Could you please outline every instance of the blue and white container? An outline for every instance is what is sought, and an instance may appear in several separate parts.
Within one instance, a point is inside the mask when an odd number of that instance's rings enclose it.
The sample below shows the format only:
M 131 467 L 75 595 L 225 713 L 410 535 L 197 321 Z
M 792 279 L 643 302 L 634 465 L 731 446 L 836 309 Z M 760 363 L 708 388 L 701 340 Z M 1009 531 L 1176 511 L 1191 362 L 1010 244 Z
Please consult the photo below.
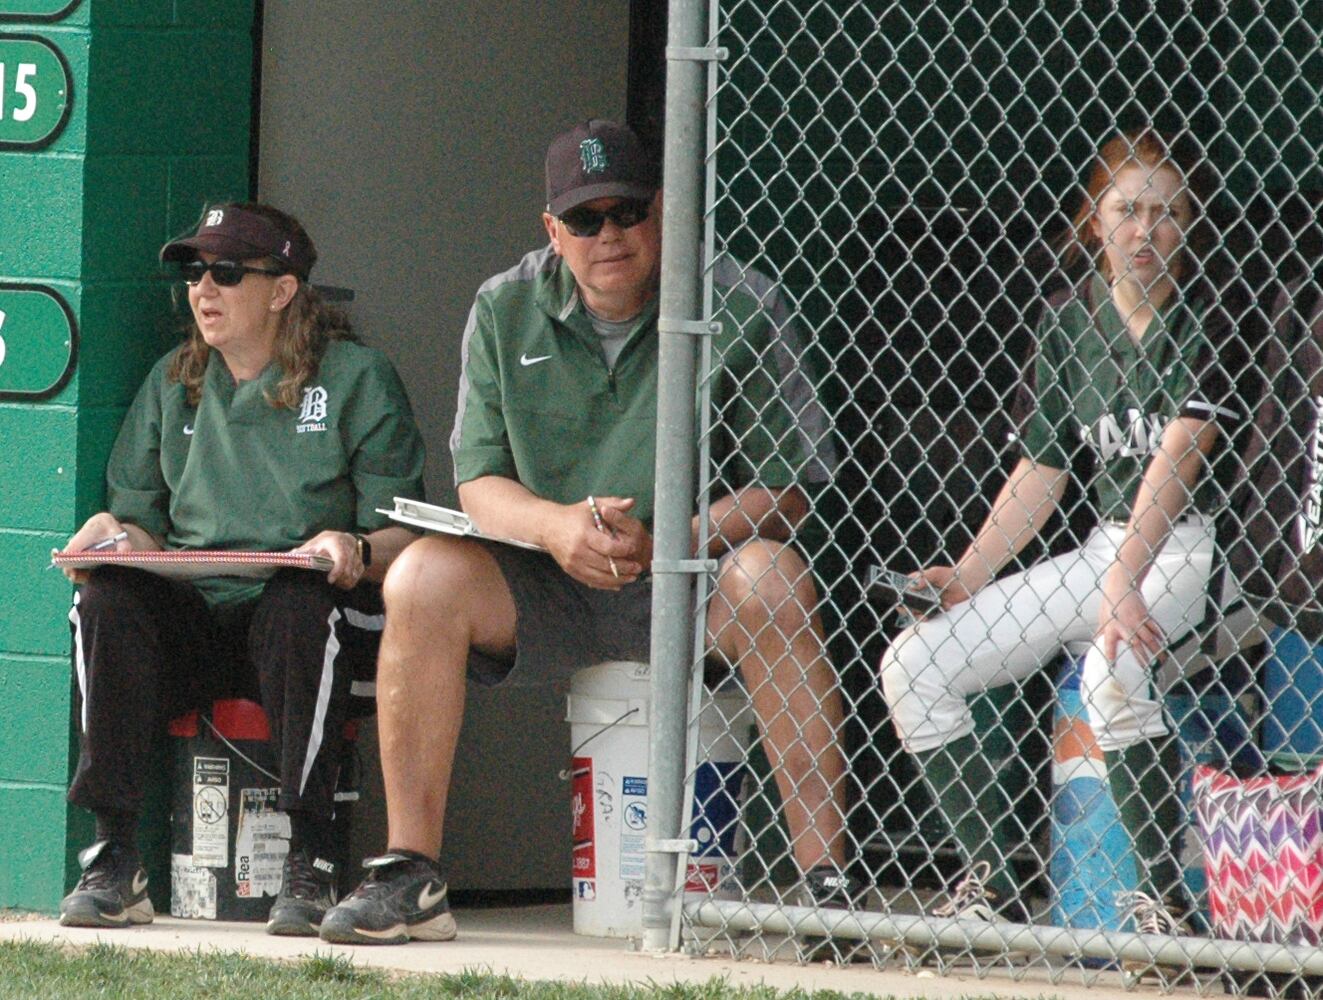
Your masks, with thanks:
M 1053 728 L 1051 847 L 1049 871 L 1053 888 L 1052 921 L 1059 926 L 1121 930 L 1122 915 L 1115 904 L 1118 894 L 1135 889 L 1136 871 L 1128 834 L 1122 825 L 1109 786 L 1102 751 L 1095 740 L 1080 693 L 1080 680 L 1084 658 L 1082 654 L 1064 656 L 1056 681 L 1057 696 Z

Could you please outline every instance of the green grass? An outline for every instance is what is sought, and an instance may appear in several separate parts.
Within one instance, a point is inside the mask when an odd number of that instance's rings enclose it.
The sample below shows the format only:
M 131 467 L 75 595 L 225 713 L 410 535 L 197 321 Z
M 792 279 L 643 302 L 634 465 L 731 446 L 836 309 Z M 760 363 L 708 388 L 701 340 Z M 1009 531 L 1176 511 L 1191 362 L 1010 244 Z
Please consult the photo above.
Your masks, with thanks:
M 458 974 L 404 975 L 356 966 L 345 956 L 318 954 L 296 963 L 282 963 L 220 952 L 152 952 L 102 944 L 79 950 L 42 942 L 0 942 L 0 998 L 31 1000 L 139 1000 L 189 998 L 220 1000 L 431 1000 L 506 1000 L 512 998 L 539 1000 L 856 1000 L 874 996 L 826 991 L 781 991 L 766 987 L 735 988 L 719 977 L 700 984 L 645 984 L 602 986 L 521 980 L 471 969 Z

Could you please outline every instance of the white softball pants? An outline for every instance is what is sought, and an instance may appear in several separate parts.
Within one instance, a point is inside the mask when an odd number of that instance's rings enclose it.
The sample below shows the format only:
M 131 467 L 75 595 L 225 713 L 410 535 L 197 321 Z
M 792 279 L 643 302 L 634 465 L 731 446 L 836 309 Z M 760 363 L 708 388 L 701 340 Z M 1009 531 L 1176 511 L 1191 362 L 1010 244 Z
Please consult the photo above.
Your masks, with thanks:
M 1158 677 L 1125 646 L 1112 664 L 1093 641 L 1101 605 L 1101 581 L 1124 535 L 1124 526 L 1106 522 L 1093 531 L 1081 549 L 1037 563 L 1027 570 L 987 585 L 966 602 L 903 630 L 883 656 L 880 669 L 882 688 L 903 747 L 912 753 L 931 750 L 973 732 L 973 720 L 966 701 L 969 695 L 1026 678 L 1070 646 L 1087 651 L 1080 689 L 1097 741 L 1103 750 L 1115 750 L 1167 734 L 1161 703 L 1162 691 L 1181 675 L 1192 673 L 1210 664 L 1193 632 L 1204 622 L 1214 547 L 1212 526 L 1195 514 L 1177 524 L 1144 582 L 1142 592 L 1153 617 L 1168 639 L 1169 655 Z

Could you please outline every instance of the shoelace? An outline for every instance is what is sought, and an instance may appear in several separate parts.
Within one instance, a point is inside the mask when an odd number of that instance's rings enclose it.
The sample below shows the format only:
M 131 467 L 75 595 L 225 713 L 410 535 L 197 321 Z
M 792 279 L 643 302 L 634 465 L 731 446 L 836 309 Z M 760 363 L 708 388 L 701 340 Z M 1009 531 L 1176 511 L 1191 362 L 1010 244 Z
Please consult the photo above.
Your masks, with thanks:
M 82 872 L 78 884 L 78 889 L 96 891 L 115 887 L 121 876 L 119 858 L 114 849 L 108 847 L 102 851 L 94 861 Z
M 389 894 L 394 888 L 391 884 L 391 880 L 403 869 L 412 863 L 407 859 L 401 859 L 390 864 L 371 868 L 368 875 L 351 895 L 353 898 L 368 899 Z
M 301 850 L 288 855 L 285 876 L 288 894 L 297 899 L 316 899 L 320 893 L 322 885 L 317 878 L 307 857 Z
M 951 893 L 951 897 L 948 902 L 932 911 L 935 917 L 955 917 L 968 907 L 988 899 L 988 893 L 984 884 L 991 874 L 991 864 L 986 861 L 980 861 L 971 866 Z
M 1180 924 L 1163 903 L 1144 892 L 1138 890 L 1117 894 L 1117 904 L 1128 911 L 1128 916 L 1134 920 L 1137 932 L 1143 934 L 1175 935 L 1179 932 Z

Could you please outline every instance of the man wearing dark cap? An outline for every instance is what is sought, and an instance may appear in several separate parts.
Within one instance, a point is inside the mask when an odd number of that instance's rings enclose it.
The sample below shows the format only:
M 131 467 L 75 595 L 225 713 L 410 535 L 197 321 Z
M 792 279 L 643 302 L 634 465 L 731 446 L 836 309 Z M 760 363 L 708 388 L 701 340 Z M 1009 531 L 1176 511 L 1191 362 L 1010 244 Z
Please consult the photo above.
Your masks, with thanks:
M 285 569 L 270 577 L 210 576 L 184 581 L 114 564 L 70 575 L 82 584 L 71 610 L 80 756 L 68 798 L 96 816 L 96 842 L 82 854 L 84 873 L 61 905 L 62 924 L 113 928 L 149 922 L 154 915 L 135 837 L 155 738 L 168 720 L 191 708 L 210 712 L 214 698 L 250 698 L 265 708 L 281 790 L 276 805 L 290 818 L 290 841 L 282 871 L 278 846 L 267 851 L 268 866 L 254 856 L 243 887 L 253 897 L 274 896 L 268 929 L 273 933 L 311 935 L 334 897 L 333 803 L 345 723 L 356 683 L 372 681 L 382 621 L 380 582 L 393 558 L 413 536 L 376 510 L 422 488 L 423 449 L 401 382 L 385 356 L 354 341 L 345 314 L 327 305 L 308 281 L 317 251 L 298 221 L 269 205 L 246 203 L 209 206 L 193 232 L 164 246 L 162 260 L 177 264 L 193 319 L 186 340 L 155 364 L 128 411 L 107 465 L 108 509 L 92 516 L 66 544 L 68 550 L 100 549 L 121 553 L 163 550 L 295 551 L 328 559 L 329 570 Z M 200 858 L 206 880 L 236 879 L 239 867 L 226 848 L 222 867 Z
M 649 656 L 658 351 L 657 321 L 661 234 L 658 165 L 628 128 L 593 119 L 554 139 L 547 154 L 545 227 L 551 243 L 480 287 L 464 333 L 458 411 L 451 443 L 460 503 L 482 531 L 539 545 L 546 552 L 442 535 L 425 537 L 404 552 L 384 584 L 388 615 L 378 672 L 379 726 L 389 822 L 387 854 L 367 861 L 372 874 L 322 922 L 322 939 L 347 943 L 402 943 L 410 939 L 442 940 L 455 935 L 438 858 L 467 678 L 483 685 L 547 683 L 602 661 L 646 661 Z M 776 289 L 763 277 L 724 260 L 713 271 L 723 303 L 714 354 L 724 370 L 713 381 L 714 406 L 726 422 L 736 447 L 714 454 L 720 478 L 735 488 L 711 501 L 708 532 L 693 522 L 694 545 L 709 535 L 706 554 L 721 558 L 717 589 L 707 611 L 708 634 L 721 659 L 738 666 L 760 721 L 783 799 L 807 904 L 850 905 L 859 890 L 844 873 L 843 757 L 836 743 L 843 713 L 815 610 L 818 599 L 804 559 L 785 543 L 808 508 L 801 484 L 826 479 L 834 458 L 826 421 L 798 364 L 803 344 Z

